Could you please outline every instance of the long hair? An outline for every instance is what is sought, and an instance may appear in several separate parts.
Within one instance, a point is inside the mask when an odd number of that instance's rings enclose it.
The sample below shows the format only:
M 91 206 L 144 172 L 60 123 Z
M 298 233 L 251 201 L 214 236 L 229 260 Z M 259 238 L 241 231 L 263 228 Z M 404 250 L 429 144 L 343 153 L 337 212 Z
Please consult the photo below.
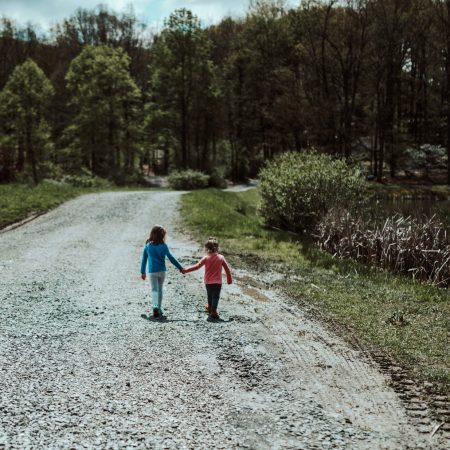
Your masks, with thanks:
M 163 227 L 159 225 L 156 225 L 152 227 L 149 237 L 146 242 L 147 243 L 160 244 L 164 243 L 166 235 L 166 231 Z
M 205 244 L 205 249 L 206 249 L 208 253 L 217 253 L 219 250 L 219 244 L 218 240 L 214 237 L 209 237 Z

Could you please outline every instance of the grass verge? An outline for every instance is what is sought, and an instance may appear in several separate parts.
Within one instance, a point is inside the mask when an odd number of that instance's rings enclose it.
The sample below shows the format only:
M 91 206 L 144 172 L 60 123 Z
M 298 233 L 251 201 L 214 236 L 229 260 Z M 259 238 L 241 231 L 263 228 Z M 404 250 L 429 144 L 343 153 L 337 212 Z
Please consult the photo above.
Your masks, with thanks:
M 181 210 L 185 225 L 201 243 L 210 235 L 217 235 L 228 258 L 235 264 L 248 264 L 254 269 L 280 271 L 286 275 L 280 286 L 293 298 L 312 304 L 328 316 L 349 328 L 359 340 L 386 352 L 408 368 L 417 379 L 432 381 L 438 390 L 448 391 L 450 387 L 450 353 L 448 349 L 450 333 L 450 296 L 448 290 L 422 284 L 397 276 L 371 269 L 349 260 L 340 260 L 317 248 L 313 243 L 288 233 L 265 229 L 256 211 L 260 193 L 255 189 L 240 193 L 231 193 L 215 190 L 196 191 L 183 196 Z
M 33 214 L 41 214 L 55 207 L 68 200 L 83 194 L 96 192 L 116 190 L 123 190 L 126 188 L 108 187 L 87 188 L 75 187 L 62 183 L 58 184 L 49 182 L 44 182 L 34 187 L 24 184 L 13 183 L 11 184 L 0 185 L 0 229 L 24 219 Z

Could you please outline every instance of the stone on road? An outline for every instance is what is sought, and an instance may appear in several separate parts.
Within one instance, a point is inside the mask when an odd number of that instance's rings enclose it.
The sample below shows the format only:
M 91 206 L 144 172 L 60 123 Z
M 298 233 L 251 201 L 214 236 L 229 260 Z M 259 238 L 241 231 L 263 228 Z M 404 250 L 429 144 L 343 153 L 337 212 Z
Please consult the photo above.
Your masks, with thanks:
M 369 449 L 426 448 L 428 443 L 408 423 L 406 413 L 385 379 L 365 358 L 315 322 L 310 321 L 275 292 L 253 293 L 243 282 L 224 287 L 220 308 L 224 322 L 207 323 L 203 308 L 205 295 L 200 272 L 183 276 L 171 266 L 167 274 L 163 307 L 169 319 L 163 322 L 142 320 L 141 314 L 149 312 L 149 285 L 139 279 L 140 255 L 151 225 L 158 223 L 169 229 L 168 244 L 184 266 L 198 260 L 200 244 L 188 242 L 177 219 L 180 192 L 117 192 L 82 196 L 15 230 L 0 234 L 0 448 L 196 448 L 312 449 L 335 448 Z M 247 274 L 234 267 L 238 279 L 245 280 Z

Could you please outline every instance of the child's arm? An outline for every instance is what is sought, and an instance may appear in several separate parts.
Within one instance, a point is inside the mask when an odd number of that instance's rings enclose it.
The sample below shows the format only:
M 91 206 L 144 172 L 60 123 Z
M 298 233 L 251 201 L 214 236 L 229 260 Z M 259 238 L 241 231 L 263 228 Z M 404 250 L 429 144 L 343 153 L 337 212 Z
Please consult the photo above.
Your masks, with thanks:
M 232 284 L 232 278 L 230 269 L 228 264 L 224 257 L 222 261 L 222 266 L 223 266 L 226 273 L 227 280 L 227 284 Z
M 171 263 L 182 272 L 183 268 L 179 262 L 171 253 L 167 245 L 166 246 L 166 254 Z
M 190 267 L 183 269 L 183 273 L 186 273 L 195 271 L 201 268 L 205 263 L 206 258 L 204 256 L 198 263 Z
M 148 256 L 145 246 L 144 248 L 141 261 L 141 277 L 144 281 L 146 278 L 146 267 Z

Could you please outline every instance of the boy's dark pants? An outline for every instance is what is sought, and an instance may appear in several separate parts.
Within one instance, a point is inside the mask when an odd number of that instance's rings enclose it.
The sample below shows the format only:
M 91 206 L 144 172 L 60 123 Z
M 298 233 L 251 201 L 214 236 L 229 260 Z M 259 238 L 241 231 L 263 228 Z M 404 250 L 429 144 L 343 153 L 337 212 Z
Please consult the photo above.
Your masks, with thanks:
M 205 284 L 207 293 L 208 302 L 208 306 L 213 310 L 217 309 L 221 291 L 222 284 Z

